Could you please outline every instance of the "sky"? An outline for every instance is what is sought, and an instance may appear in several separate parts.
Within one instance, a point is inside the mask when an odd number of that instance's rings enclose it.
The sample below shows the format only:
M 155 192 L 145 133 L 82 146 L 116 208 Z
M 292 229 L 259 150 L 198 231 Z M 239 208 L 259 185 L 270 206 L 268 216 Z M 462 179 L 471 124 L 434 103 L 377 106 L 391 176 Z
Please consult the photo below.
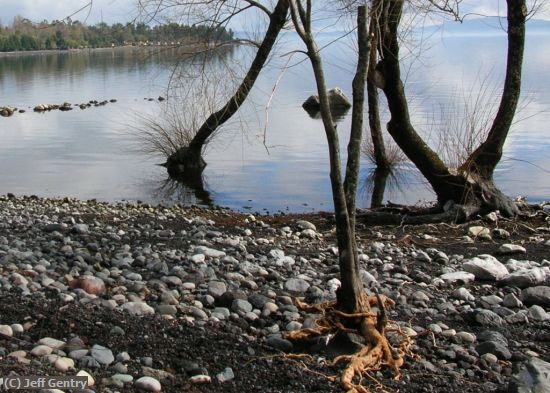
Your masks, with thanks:
M 109 24 L 120 22 L 124 23 L 133 20 L 138 16 L 137 7 L 138 0 L 93 0 L 92 7 L 85 7 L 91 0 L 0 0 L 2 11 L 0 15 L 0 21 L 5 25 L 9 24 L 17 14 L 36 22 L 46 19 L 50 21 L 56 19 L 60 20 L 75 13 L 72 17 L 73 20 L 86 21 L 87 24 L 93 24 L 103 21 Z M 462 12 L 485 15 L 502 15 L 506 5 L 504 0 L 463 0 L 461 7 Z M 535 17 L 550 20 L 550 4 Z M 82 11 L 76 12 L 84 7 Z

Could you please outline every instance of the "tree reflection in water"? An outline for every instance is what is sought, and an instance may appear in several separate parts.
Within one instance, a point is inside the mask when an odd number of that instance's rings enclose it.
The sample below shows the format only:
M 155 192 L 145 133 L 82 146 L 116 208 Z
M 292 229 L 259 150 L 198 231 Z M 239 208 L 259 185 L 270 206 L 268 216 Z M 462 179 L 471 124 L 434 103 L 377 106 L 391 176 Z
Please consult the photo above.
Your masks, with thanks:
M 179 177 L 170 176 L 157 183 L 155 187 L 158 198 L 162 200 L 170 200 L 178 202 L 184 205 L 189 205 L 196 204 L 208 206 L 212 206 L 214 202 L 207 187 L 204 177 L 199 175 L 200 176 L 177 176 Z

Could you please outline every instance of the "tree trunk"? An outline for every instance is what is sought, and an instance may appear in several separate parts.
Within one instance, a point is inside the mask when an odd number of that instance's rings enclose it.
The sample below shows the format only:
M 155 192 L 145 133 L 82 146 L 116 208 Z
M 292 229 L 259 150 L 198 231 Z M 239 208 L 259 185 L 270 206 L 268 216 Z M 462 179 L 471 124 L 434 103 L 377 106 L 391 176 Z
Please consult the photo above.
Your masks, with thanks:
M 287 19 L 289 5 L 287 0 L 279 0 L 270 16 L 270 22 L 264 38 L 248 71 L 235 93 L 222 108 L 209 116 L 199 129 L 194 137 L 188 146 L 182 147 L 168 158 L 165 165 L 169 173 L 175 175 L 190 175 L 201 173 L 206 164 L 202 158 L 202 151 L 205 144 L 215 131 L 235 114 L 244 102 L 253 86 L 260 72 L 263 68 L 275 43 L 277 38 Z
M 488 138 L 464 165 L 457 171 L 451 171 L 419 135 L 411 124 L 404 88 L 400 76 L 398 31 L 404 0 L 388 1 L 386 11 L 381 17 L 382 45 L 382 61 L 378 64 L 384 79 L 384 92 L 387 99 L 391 117 L 388 127 L 389 132 L 398 145 L 428 181 L 437 195 L 441 208 L 449 201 L 476 206 L 475 212 L 499 210 L 506 215 L 513 215 L 518 212 L 517 207 L 493 184 L 492 175 L 495 167 L 502 154 L 502 146 L 509 130 L 517 103 L 521 78 L 521 62 L 523 50 L 525 15 L 525 0 L 520 6 L 516 0 L 508 0 L 509 44 L 507 76 L 500 109 L 496 117 Z M 472 167 L 479 169 L 473 171 Z
M 359 273 L 358 255 L 347 202 L 348 197 L 355 198 L 355 190 L 350 196 L 353 178 L 348 178 L 348 194 L 346 195 L 342 178 L 342 173 L 338 133 L 332 117 L 321 58 L 311 30 L 311 0 L 307 1 L 307 10 L 301 5 L 300 1 L 292 2 L 291 13 L 294 25 L 298 33 L 307 47 L 307 54 L 311 62 L 320 103 L 320 111 L 328 143 L 331 186 L 335 213 L 337 242 L 339 253 L 339 264 L 341 285 L 337 292 L 337 307 L 344 312 L 352 313 L 363 309 L 363 288 Z M 366 37 L 366 10 L 362 9 L 358 17 L 361 21 L 358 27 L 361 31 L 361 36 Z M 357 129 L 350 143 L 355 154 L 355 145 L 360 142 L 361 136 L 359 132 L 359 141 L 357 141 Z M 358 169 L 358 161 L 347 165 L 348 170 Z M 358 65 L 359 75 L 363 70 L 366 74 L 366 66 Z M 355 124 L 362 124 L 362 119 L 355 118 Z M 354 91 L 354 100 L 360 98 L 360 93 L 356 96 Z M 355 81 L 360 81 L 360 75 Z M 358 82 L 355 86 L 360 87 Z
M 386 153 L 385 144 L 382 131 L 380 118 L 379 99 L 378 88 L 375 82 L 379 35 L 378 32 L 380 28 L 379 22 L 380 8 L 381 4 L 380 0 L 373 1 L 371 13 L 369 30 L 370 40 L 369 66 L 367 84 L 368 108 L 368 113 L 370 133 L 373 145 L 375 162 L 377 169 L 381 172 L 389 172 L 390 166 Z
M 521 89 L 521 79 L 525 38 L 525 23 L 528 12 L 525 1 L 507 0 L 508 39 L 507 66 L 504 87 L 498 111 L 487 138 L 472 154 L 462 166 L 462 169 L 477 173 L 484 178 L 491 179 L 494 171 L 502 156 L 504 144 L 513 120 L 516 111 Z
M 370 208 L 377 208 L 382 206 L 388 177 L 389 177 L 390 173 L 390 169 L 377 166 L 374 171 L 373 178 L 373 185 Z
M 369 41 L 367 33 L 367 12 L 365 6 L 359 6 L 357 19 L 358 27 L 358 52 L 357 69 L 352 84 L 353 95 L 350 139 L 348 143 L 346 173 L 344 183 L 344 191 L 346 195 L 346 201 L 350 224 L 350 228 L 352 232 L 351 237 L 355 240 L 355 222 L 357 186 L 360 166 L 362 134 L 363 130 L 363 114 L 365 98 L 365 84 L 367 72 L 369 65 Z

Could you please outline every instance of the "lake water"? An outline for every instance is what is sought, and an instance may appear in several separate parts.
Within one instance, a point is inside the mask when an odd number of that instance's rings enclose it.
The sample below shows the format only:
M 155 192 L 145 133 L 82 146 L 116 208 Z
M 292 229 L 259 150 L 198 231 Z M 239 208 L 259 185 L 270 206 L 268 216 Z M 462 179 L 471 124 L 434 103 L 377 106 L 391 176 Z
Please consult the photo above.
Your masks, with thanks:
M 287 49 L 281 48 L 258 82 L 248 103 L 238 118 L 223 128 L 207 149 L 203 192 L 197 192 L 167 179 L 162 157 L 145 156 L 140 151 L 136 128 L 142 126 L 142 115 L 160 119 L 168 102 L 181 106 L 182 113 L 200 113 L 196 105 L 189 107 L 175 99 L 182 91 L 172 77 L 177 58 L 175 51 L 145 52 L 134 49 L 123 49 L 0 56 L 0 106 L 15 106 L 28 111 L 0 120 L 0 193 L 31 194 L 56 197 L 67 196 L 110 201 L 129 200 L 194 203 L 208 199 L 216 204 L 241 210 L 266 211 L 307 211 L 332 209 L 328 172 L 327 148 L 321 121 L 310 117 L 301 107 L 301 102 L 315 91 L 309 65 L 295 54 L 284 74 L 281 70 L 288 62 Z M 436 144 L 442 133 L 436 126 L 445 122 L 437 113 L 443 108 L 452 115 L 451 105 L 472 100 L 481 81 L 497 91 L 504 74 L 506 40 L 503 34 L 477 36 L 434 37 L 421 57 L 411 55 L 405 62 L 406 85 L 414 124 Z M 525 59 L 522 108 L 506 145 L 504 158 L 496 174 L 497 184 L 510 196 L 524 195 L 531 201 L 546 200 L 550 195 L 550 143 L 547 134 L 550 116 L 550 41 L 545 36 L 528 37 Z M 351 96 L 353 44 L 342 41 L 323 50 L 329 87 L 338 86 Z M 407 204 L 433 200 L 434 196 L 413 168 L 405 164 L 399 172 L 400 183 L 386 191 L 385 200 Z M 245 48 L 236 48 L 207 62 L 205 74 L 230 75 L 223 65 L 245 61 L 250 55 Z M 51 103 L 101 101 L 110 99 L 118 102 L 84 110 L 32 112 L 36 104 Z M 358 206 L 370 206 L 369 161 L 365 158 L 362 167 Z M 348 113 L 338 124 L 343 149 L 350 121 Z M 490 101 L 498 104 L 498 95 L 488 95 L 478 109 L 491 109 Z M 185 61 L 178 63 L 186 70 L 196 70 L 197 65 Z M 169 96 L 168 101 L 156 102 L 158 95 Z M 320 40 L 329 43 L 333 37 L 328 34 Z M 287 37 L 286 44 L 295 45 L 295 38 Z M 166 91 L 170 80 L 172 90 Z

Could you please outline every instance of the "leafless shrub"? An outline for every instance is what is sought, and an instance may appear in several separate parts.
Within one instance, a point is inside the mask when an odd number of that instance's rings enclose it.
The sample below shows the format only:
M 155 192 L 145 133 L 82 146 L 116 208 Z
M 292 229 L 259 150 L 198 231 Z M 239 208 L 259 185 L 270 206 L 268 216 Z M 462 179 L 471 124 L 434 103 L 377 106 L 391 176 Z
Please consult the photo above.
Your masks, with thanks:
M 200 125 L 195 116 L 188 117 L 185 112 L 178 109 L 171 104 L 167 104 L 159 108 L 161 114 L 156 116 L 144 114 L 136 114 L 137 121 L 137 125 L 132 128 L 136 136 L 138 149 L 142 152 L 151 155 L 159 155 L 167 157 L 174 153 L 180 148 L 184 146 L 188 146 Z
M 407 158 L 403 152 L 391 138 L 384 138 L 385 149 L 388 162 L 391 172 L 406 163 Z M 372 138 L 368 137 L 364 139 L 361 148 L 363 156 L 367 158 L 370 163 L 374 166 L 377 166 L 373 142 Z

